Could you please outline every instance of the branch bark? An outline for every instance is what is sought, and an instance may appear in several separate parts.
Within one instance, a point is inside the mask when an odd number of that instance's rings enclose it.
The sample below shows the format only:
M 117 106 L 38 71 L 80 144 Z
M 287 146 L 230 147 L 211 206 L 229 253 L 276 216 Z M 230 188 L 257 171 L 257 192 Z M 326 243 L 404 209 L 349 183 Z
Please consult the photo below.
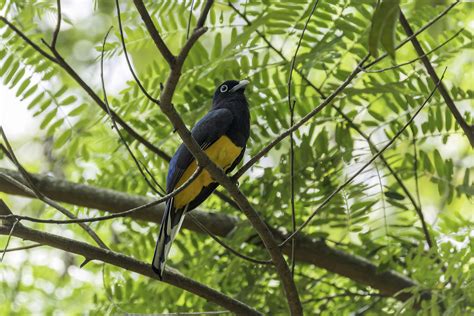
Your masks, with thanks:
M 435 70 L 421 45 L 416 36 L 413 36 L 414 33 L 408 21 L 402 11 L 400 11 L 400 16 L 399 20 L 407 35 L 411 37 L 411 42 L 434 84 L 439 83 L 439 78 Z M 440 83 L 439 90 L 449 109 L 453 115 L 457 122 L 464 132 L 470 143 L 474 149 L 474 126 L 469 126 L 457 108 L 454 102 L 446 88 L 444 84 Z
M 302 234 L 296 237 L 295 259 L 303 263 L 311 264 L 329 271 L 349 278 L 355 281 L 372 287 L 387 295 L 394 296 L 398 291 L 417 285 L 414 281 L 394 271 L 378 272 L 376 266 L 365 258 L 347 253 L 329 246 L 324 241 L 312 239 Z M 119 212 L 148 203 L 150 199 L 140 196 L 126 194 L 118 191 L 65 181 L 48 176 L 31 174 L 32 179 L 38 189 L 46 195 L 58 201 L 85 207 L 97 209 L 113 213 Z M 220 213 L 211 213 L 195 210 L 191 212 L 211 231 L 215 234 L 222 237 L 228 237 L 231 232 L 237 228 L 240 222 L 238 218 Z M 129 218 L 160 224 L 165 205 L 161 204 L 132 214 Z M 12 185 L 0 177 L 0 191 L 9 194 L 29 197 L 33 196 Z M 203 233 L 199 226 L 189 218 L 185 218 L 183 227 L 199 233 Z M 19 181 L 24 181 L 18 172 L 0 168 L 0 174 L 5 174 Z M 285 234 L 274 229 L 272 234 L 280 241 L 284 240 Z M 288 256 L 291 252 L 291 245 L 287 244 L 282 250 Z M 405 293 L 395 297 L 400 300 L 405 300 L 409 298 L 409 294 Z
M 71 253 L 83 256 L 88 260 L 98 260 L 153 279 L 159 280 L 157 275 L 153 272 L 149 264 L 137 260 L 131 257 L 109 250 L 105 250 L 82 242 L 52 234 L 28 228 L 22 225 L 17 225 L 12 234 L 13 236 L 56 248 Z M 262 314 L 245 304 L 184 276 L 176 270 L 167 268 L 162 281 L 192 293 L 223 307 L 234 313 L 244 315 L 260 315 Z M 7 235 L 11 232 L 11 227 L 0 224 L 0 234 Z
M 200 167 L 207 169 L 212 178 L 215 180 L 227 190 L 247 217 L 261 238 L 272 259 L 277 273 L 282 283 L 290 311 L 292 315 L 302 315 L 302 308 L 297 289 L 288 266 L 270 230 L 261 217 L 252 206 L 236 185 L 202 150 L 193 137 L 180 116 L 172 104 L 172 99 L 181 75 L 182 66 L 192 47 L 199 37 L 208 30 L 202 26 L 212 5 L 213 1 L 208 0 L 202 12 L 197 25 L 192 34 L 183 47 L 177 58 L 175 63 L 172 67 L 160 98 L 160 107 L 163 112 L 168 118 L 188 149 L 192 154 Z
M 171 68 L 175 62 L 175 56 L 171 52 L 161 37 L 148 12 L 142 0 L 134 0 L 135 7 L 136 7 L 153 41 L 154 41 L 155 45 Z

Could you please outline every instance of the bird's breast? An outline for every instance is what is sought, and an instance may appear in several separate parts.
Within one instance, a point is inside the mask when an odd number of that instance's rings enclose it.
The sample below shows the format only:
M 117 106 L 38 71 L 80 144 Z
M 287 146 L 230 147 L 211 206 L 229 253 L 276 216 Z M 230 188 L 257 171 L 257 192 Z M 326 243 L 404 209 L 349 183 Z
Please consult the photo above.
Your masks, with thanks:
M 206 149 L 204 151 L 213 162 L 225 171 L 230 167 L 239 156 L 243 149 L 232 142 L 232 141 L 228 136 L 223 135 Z M 203 170 L 197 178 L 182 191 L 175 196 L 174 201 L 174 207 L 177 209 L 181 208 L 188 204 L 196 198 L 204 187 L 208 186 L 214 182 L 207 170 Z M 197 164 L 194 159 L 187 168 L 178 182 L 175 189 L 182 185 L 184 183 L 193 175 L 197 168 Z

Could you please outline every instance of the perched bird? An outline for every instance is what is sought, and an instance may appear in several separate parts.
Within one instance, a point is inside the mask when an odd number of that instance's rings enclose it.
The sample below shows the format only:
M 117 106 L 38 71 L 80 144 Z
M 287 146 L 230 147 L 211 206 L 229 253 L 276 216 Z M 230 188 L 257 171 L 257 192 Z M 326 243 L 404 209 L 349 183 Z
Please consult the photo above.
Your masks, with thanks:
M 244 91 L 248 81 L 244 80 L 239 81 L 231 80 L 223 83 L 215 91 L 211 110 L 197 123 L 191 131 L 193 137 L 210 159 L 227 173 L 233 170 L 242 159 L 250 132 L 250 115 Z M 182 224 L 185 214 L 200 205 L 216 188 L 217 184 L 211 177 L 207 170 L 203 170 L 197 178 L 183 190 L 167 201 L 164 214 L 160 228 L 152 265 L 153 270 L 162 278 L 167 257 L 174 239 Z M 197 164 L 193 156 L 182 143 L 170 161 L 167 179 L 167 193 L 171 192 L 180 186 L 190 178 L 197 168 Z

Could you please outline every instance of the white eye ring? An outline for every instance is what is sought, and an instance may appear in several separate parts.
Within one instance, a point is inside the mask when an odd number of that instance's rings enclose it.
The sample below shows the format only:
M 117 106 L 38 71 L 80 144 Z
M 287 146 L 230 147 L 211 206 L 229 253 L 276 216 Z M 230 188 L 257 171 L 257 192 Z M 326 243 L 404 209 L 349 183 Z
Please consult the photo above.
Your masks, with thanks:
M 227 92 L 228 90 L 228 86 L 226 85 L 222 85 L 220 88 L 220 92 L 223 93 Z

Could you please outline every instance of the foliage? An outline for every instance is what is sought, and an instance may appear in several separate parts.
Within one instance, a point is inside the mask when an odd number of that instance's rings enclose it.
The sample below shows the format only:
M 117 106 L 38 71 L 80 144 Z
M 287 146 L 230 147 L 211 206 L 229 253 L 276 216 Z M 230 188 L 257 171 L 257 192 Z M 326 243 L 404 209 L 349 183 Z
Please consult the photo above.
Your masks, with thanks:
M 409 290 L 416 295 L 404 303 L 377 294 L 372 288 L 307 264 L 296 264 L 295 278 L 306 312 L 326 315 L 415 313 L 459 315 L 474 309 L 473 285 L 472 198 L 474 191 L 471 172 L 473 151 L 441 96 L 437 93 L 415 121 L 384 154 L 387 164 L 378 159 L 319 212 L 303 233 L 378 264 L 380 271 L 395 270 L 415 280 L 420 285 Z M 249 159 L 291 124 L 287 103 L 290 62 L 313 3 L 309 1 L 248 1 L 232 4 L 252 22 L 251 26 L 225 2 L 215 2 L 206 24 L 209 30 L 191 50 L 172 103 L 190 127 L 208 110 L 214 87 L 228 78 L 249 78 L 252 83 L 247 95 L 251 107 L 252 131 L 244 161 Z M 56 65 L 41 56 L 4 25 L 0 24 L 0 77 L 41 123 L 37 139 L 29 141 L 43 144 L 52 139 L 51 162 L 38 161 L 29 168 L 46 172 L 55 164 L 66 179 L 140 195 L 153 194 L 116 135 L 106 114 Z M 300 225 L 318 205 L 376 152 L 350 124 L 355 123 L 379 149 L 389 141 L 425 99 L 434 86 L 420 60 L 407 65 L 381 72 L 360 74 L 349 87 L 311 121 L 294 133 L 296 220 Z M 47 315 L 60 308 L 67 314 L 85 313 L 96 314 L 205 311 L 218 310 L 216 306 L 182 290 L 108 266 L 92 263 L 79 270 L 80 258 L 41 247 L 20 253 L 7 253 L 0 277 L 0 312 L 20 315 L 34 311 L 27 301 L 42 302 L 38 310 Z M 305 32 L 292 79 L 296 121 L 314 108 L 338 87 L 368 51 L 376 57 L 379 43 L 400 63 L 417 57 L 410 44 L 394 52 L 392 47 L 407 36 L 395 18 L 387 29 L 379 25 L 385 18 L 375 8 L 375 1 L 365 0 L 321 1 Z M 92 8 L 86 16 L 78 16 L 64 8 L 66 26 L 59 35 L 58 48 L 96 92 L 100 92 L 99 63 L 102 38 L 112 24 L 115 28 L 105 48 L 106 85 L 112 86 L 109 99 L 112 108 L 139 133 L 170 155 L 181 142 L 163 112 L 143 95 L 126 68 L 113 1 L 95 1 L 87 5 Z M 282 292 L 273 269 L 238 259 L 206 236 L 182 230 L 172 250 L 170 264 L 189 277 L 243 301 L 270 316 L 287 312 Z M 449 44 L 428 55 L 438 72 L 448 66 L 445 83 L 468 124 L 473 125 L 472 57 L 472 27 L 472 3 L 462 3 L 418 38 L 428 52 L 452 37 Z M 289 141 L 285 139 L 240 180 L 241 189 L 271 226 L 291 231 Z M 134 66 L 145 88 L 156 98 L 169 73 L 166 61 L 159 55 L 131 1 L 121 1 L 126 41 Z M 115 250 L 148 262 L 152 256 L 157 226 L 124 218 L 90 225 Z M 146 1 L 150 14 L 174 55 L 186 40 L 189 12 L 194 2 L 190 23 L 194 26 L 203 1 Z M 54 30 L 55 1 L 20 1 L 0 0 L 1 11 L 37 44 L 50 37 Z M 441 12 L 447 4 L 401 1 L 400 5 L 415 31 Z M 253 243 L 255 233 L 248 224 L 238 228 L 225 242 L 253 257 L 264 258 L 267 254 Z M 165 182 L 167 163 L 127 136 L 126 140 L 162 186 Z M 428 249 L 414 205 L 386 165 L 393 169 L 424 212 L 435 247 Z M 36 202 L 22 206 L 21 213 L 49 218 L 60 218 L 57 212 Z M 200 208 L 245 217 L 214 195 Z M 88 237 L 78 228 L 71 225 L 51 228 L 56 232 L 82 240 Z M 97 210 L 69 206 L 78 216 L 97 216 Z M 373 69 L 394 66 L 395 60 L 386 58 Z M 419 305 L 420 296 L 429 289 L 433 296 Z M 51 229 L 42 224 L 33 225 L 40 230 Z M 381 1 L 380 10 L 390 1 Z M 65 263 L 57 263 L 54 258 L 62 258 Z M 0 194 L 8 202 L 13 198 Z

